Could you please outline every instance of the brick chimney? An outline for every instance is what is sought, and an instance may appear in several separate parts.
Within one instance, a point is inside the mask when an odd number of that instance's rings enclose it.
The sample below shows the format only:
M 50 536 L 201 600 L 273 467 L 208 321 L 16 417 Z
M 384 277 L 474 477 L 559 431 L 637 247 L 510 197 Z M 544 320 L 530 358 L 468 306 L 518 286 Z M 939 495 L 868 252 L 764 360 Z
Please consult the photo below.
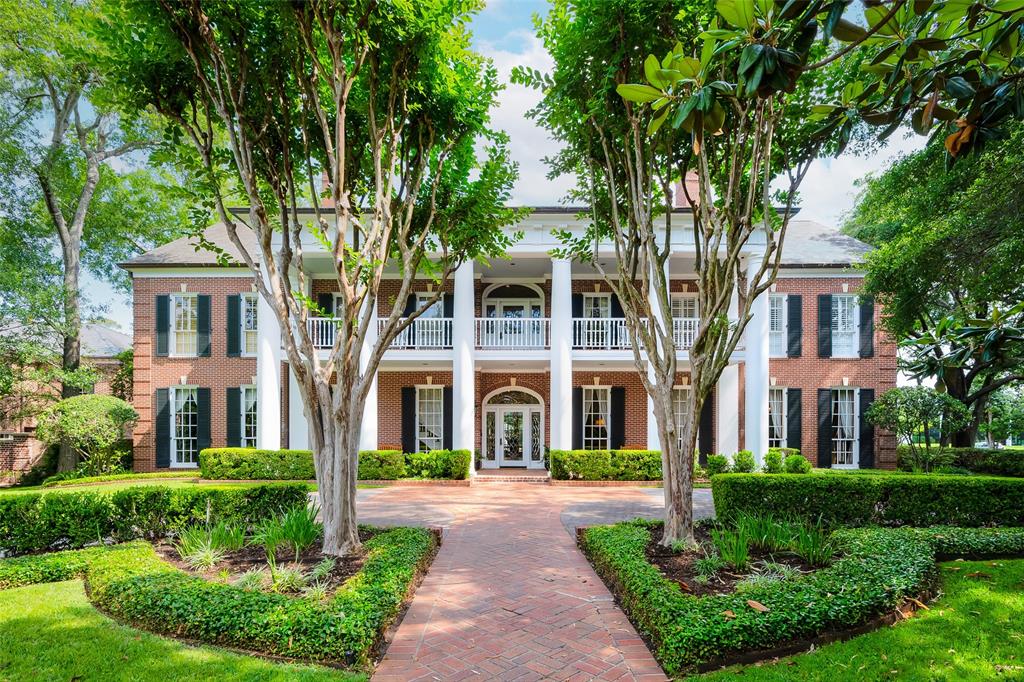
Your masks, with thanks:
M 690 208 L 683 189 L 684 183 L 687 193 L 699 202 L 699 187 L 697 175 L 695 171 L 688 171 L 683 180 L 675 182 L 673 208 Z

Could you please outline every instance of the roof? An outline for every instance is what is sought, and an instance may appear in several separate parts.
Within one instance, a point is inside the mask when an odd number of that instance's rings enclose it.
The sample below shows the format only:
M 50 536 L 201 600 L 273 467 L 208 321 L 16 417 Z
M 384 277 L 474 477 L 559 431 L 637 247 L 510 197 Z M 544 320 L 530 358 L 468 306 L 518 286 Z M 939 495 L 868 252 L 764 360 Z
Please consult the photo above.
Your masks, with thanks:
M 791 219 L 784 242 L 782 265 L 788 268 L 828 268 L 847 267 L 862 262 L 865 255 L 872 250 L 871 246 L 843 233 L 839 229 L 808 220 Z M 199 247 L 197 237 L 184 237 L 151 250 L 121 264 L 125 269 L 171 267 L 222 267 L 215 252 Z M 206 229 L 203 234 L 206 239 L 224 250 L 236 268 L 242 265 L 240 254 L 229 238 L 225 226 L 219 223 Z M 239 226 L 237 234 L 250 252 L 256 252 L 255 236 L 247 227 Z M 534 213 L 554 212 L 556 207 L 532 207 Z M 559 212 L 577 212 L 582 209 L 560 207 Z
M 129 335 L 111 328 L 97 324 L 87 323 L 82 325 L 80 337 L 81 341 L 81 353 L 83 357 L 98 358 L 112 357 L 125 350 L 132 348 L 133 340 Z
M 218 253 L 200 246 L 198 238 L 193 235 L 177 239 L 148 251 L 120 264 L 124 269 L 156 267 L 224 267 L 218 260 Z M 221 248 L 231 261 L 230 265 L 235 267 L 244 266 L 239 250 L 231 240 L 223 223 L 217 223 L 205 229 L 203 235 L 205 239 Z M 239 224 L 236 232 L 250 254 L 256 250 L 256 238 L 248 227 Z

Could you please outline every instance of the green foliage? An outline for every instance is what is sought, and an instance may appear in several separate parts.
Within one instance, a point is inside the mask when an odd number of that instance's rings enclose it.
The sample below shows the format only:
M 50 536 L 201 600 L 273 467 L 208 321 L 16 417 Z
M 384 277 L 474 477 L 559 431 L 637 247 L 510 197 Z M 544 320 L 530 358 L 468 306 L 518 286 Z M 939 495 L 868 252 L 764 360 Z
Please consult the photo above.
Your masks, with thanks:
M 835 552 L 835 547 L 829 535 L 822 527 L 820 523 L 813 525 L 795 524 L 792 542 L 792 550 L 809 564 L 815 567 L 827 566 L 831 562 Z
M 131 404 L 134 395 L 133 388 L 134 366 L 134 348 L 129 348 L 115 355 L 115 358 L 119 363 L 117 370 L 111 378 L 110 385 L 112 395 Z
M 727 474 L 712 479 L 712 487 L 716 513 L 719 518 L 732 518 L 740 514 L 770 514 L 778 518 L 798 518 L 814 523 L 820 520 L 828 527 L 873 525 L 888 526 L 914 526 L 953 525 L 968 527 L 991 525 L 1015 526 L 1024 525 L 1024 480 L 1008 478 L 950 476 L 935 474 L 927 476 L 862 474 L 858 472 L 845 472 L 840 474 L 826 473 L 799 475 Z
M 935 579 L 935 555 L 979 555 L 1024 554 L 1024 532 L 1020 529 L 847 529 L 832 534 L 838 557 L 829 567 L 788 580 L 763 581 L 740 594 L 695 597 L 684 593 L 676 583 L 665 578 L 647 560 L 643 551 L 650 539 L 651 521 L 637 521 L 586 529 L 580 544 L 601 576 L 611 585 L 631 620 L 649 635 L 655 656 L 670 676 L 677 676 L 698 666 L 748 651 L 779 646 L 792 640 L 857 626 L 931 587 Z M 748 598 L 767 607 L 764 613 L 749 606 Z
M 217 545 L 212 539 L 209 529 L 197 526 L 183 529 L 179 534 L 175 545 L 175 549 L 182 560 L 192 568 L 198 570 L 208 570 L 224 559 L 226 553 L 226 549 Z
M 283 514 L 281 518 L 281 534 L 283 539 L 294 551 L 294 560 L 297 562 L 301 553 L 313 545 L 323 535 L 323 526 L 317 519 L 320 509 L 316 504 L 303 507 L 294 507 Z
M 812 468 L 811 464 L 806 458 L 798 454 L 787 456 L 784 463 L 785 472 L 788 474 L 807 474 L 811 472 Z
M 650 481 L 661 480 L 661 452 L 654 450 L 551 450 L 550 455 L 550 470 L 552 478 L 556 480 L 583 480 Z
M 275 515 L 263 519 L 256 525 L 251 540 L 251 544 L 263 547 L 268 564 L 273 568 L 276 564 L 278 550 L 287 543 L 281 516 Z
M 422 478 L 460 480 L 468 478 L 472 454 L 470 450 L 435 450 L 423 453 L 406 453 L 406 472 L 408 476 Z
M 757 514 L 741 513 L 735 518 L 734 523 L 735 528 L 748 538 L 752 545 L 768 552 L 785 551 L 791 549 L 796 535 L 798 524 L 779 521 L 769 514 Z
M 336 565 L 336 560 L 331 557 L 325 557 L 310 570 L 309 575 L 310 579 L 317 582 L 321 581 L 327 578 L 334 569 Z
M 730 471 L 730 464 L 728 458 L 722 454 L 709 454 L 707 460 L 706 469 L 709 477 Z
M 307 579 L 300 568 L 288 566 L 280 567 L 271 564 L 270 570 L 271 580 L 271 589 L 276 592 L 289 593 L 295 593 L 303 591 L 306 587 L 308 583 Z
M 709 551 L 703 556 L 694 560 L 693 565 L 696 576 L 706 582 L 717 573 L 728 565 L 724 558 L 715 551 Z
M 943 439 L 963 429 L 970 421 L 970 413 L 965 405 L 949 395 L 930 388 L 917 386 L 892 388 L 884 393 L 869 407 L 865 416 L 873 424 L 896 434 L 897 438 L 906 443 L 913 460 L 914 468 L 929 471 L 933 463 L 929 455 L 930 431 L 935 430 Z M 914 442 L 918 434 L 925 434 L 926 441 L 924 445 Z
M 991 443 L 1004 442 L 1012 438 L 1024 438 L 1024 387 L 1008 385 L 992 394 L 986 407 L 986 413 L 979 425 L 979 433 L 989 439 Z
M 56 488 L 106 482 L 125 481 L 139 481 L 144 482 L 149 480 L 168 479 L 178 479 L 196 477 L 191 472 L 185 471 L 163 471 L 165 472 L 135 473 L 128 472 L 115 474 L 92 476 L 78 476 L 68 477 L 61 474 L 48 477 L 40 484 L 44 487 L 52 487 Z
M 264 450 L 252 448 L 210 448 L 200 451 L 200 472 L 203 478 L 214 480 L 310 480 L 315 478 L 312 454 L 310 450 Z
M 764 473 L 773 474 L 783 473 L 784 469 L 783 464 L 783 455 L 780 449 L 776 448 L 770 448 L 766 455 L 762 469 Z
M 366 666 L 387 628 L 393 623 L 417 575 L 427 567 L 437 543 L 435 534 L 421 528 L 394 528 L 381 531 L 365 543 L 366 557 L 360 571 L 324 603 L 277 593 L 267 593 L 186 575 L 160 559 L 149 544 L 138 542 L 106 547 L 0 560 L 0 588 L 85 576 L 93 603 L 117 619 L 149 631 L 275 655 Z
M 711 529 L 712 543 L 722 559 L 735 570 L 741 572 L 747 571 L 750 564 L 749 549 L 751 540 L 743 526 L 738 526 L 735 531 L 718 528 Z
M 37 437 L 49 444 L 66 443 L 86 456 L 87 475 L 102 475 L 108 473 L 118 465 L 124 453 L 116 447 L 124 438 L 126 432 L 138 421 L 138 414 L 127 402 L 113 396 L 86 394 L 64 399 L 45 410 L 38 418 Z
M 119 542 L 144 537 L 161 537 L 190 526 L 223 520 L 248 524 L 299 505 L 306 506 L 308 490 L 304 484 L 270 484 L 248 487 L 197 486 L 178 488 L 159 486 L 135 486 L 111 492 L 47 492 L 0 496 L 0 549 L 13 554 L 47 550 L 56 547 L 77 547 L 111 538 Z
M 358 476 L 360 480 L 392 480 L 406 477 L 406 457 L 400 450 L 371 450 L 359 452 L 359 465 Z
M 740 473 L 752 473 L 756 467 L 756 462 L 753 453 L 748 450 L 741 450 L 733 455 L 731 472 Z
M 933 448 L 928 455 L 942 466 L 951 467 L 971 473 L 998 476 L 1024 477 L 1024 451 L 1010 448 L 1000 449 L 978 448 L 948 448 Z M 898 463 L 902 470 L 913 470 L 914 460 L 908 446 L 898 446 Z

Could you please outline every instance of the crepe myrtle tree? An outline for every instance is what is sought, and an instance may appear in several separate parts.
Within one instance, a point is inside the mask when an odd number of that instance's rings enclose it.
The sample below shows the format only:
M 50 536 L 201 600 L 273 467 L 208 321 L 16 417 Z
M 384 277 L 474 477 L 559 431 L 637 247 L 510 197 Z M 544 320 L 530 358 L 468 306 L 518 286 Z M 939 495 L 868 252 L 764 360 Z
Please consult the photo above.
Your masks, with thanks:
M 572 150 L 554 160 L 552 173 L 575 172 L 583 179 L 580 193 L 590 200 L 592 224 L 583 238 L 563 234 L 565 250 L 593 262 L 621 300 L 642 382 L 652 399 L 661 444 L 666 505 L 664 544 L 692 543 L 692 476 L 698 414 L 743 336 L 756 298 L 768 290 L 776 278 L 794 200 L 811 161 L 824 154 L 840 154 L 864 126 L 884 126 L 883 140 L 909 119 L 917 133 L 928 133 L 938 121 L 951 157 L 962 157 L 999 134 L 1001 121 L 1022 115 L 1018 92 L 1021 10 L 1018 3 L 929 2 L 851 3 L 845 0 L 720 0 L 705 7 L 690 4 L 666 21 L 662 3 L 615 2 L 618 22 L 614 52 L 585 62 L 574 56 L 564 36 L 593 27 L 596 2 L 559 2 L 538 28 L 555 60 L 553 75 L 521 70 L 520 78 L 546 92 L 534 115 Z M 672 401 L 677 362 L 666 270 L 672 243 L 671 182 L 691 174 L 697 179 L 695 191 L 683 190 L 693 215 L 691 230 L 695 252 L 700 326 L 689 350 L 691 386 L 685 420 L 677 427 Z M 609 273 L 600 261 L 599 244 L 606 239 L 615 247 L 616 270 Z M 647 49 L 627 50 L 637 14 Z M 732 297 L 738 301 L 736 317 L 727 315 Z
M 501 228 L 516 221 L 520 212 L 504 207 L 517 171 L 509 161 L 506 140 L 488 129 L 489 113 L 499 89 L 494 66 L 471 50 L 466 24 L 481 2 L 373 0 L 316 0 L 303 3 L 110 0 L 102 35 L 119 49 L 108 65 L 138 107 L 153 107 L 168 120 L 168 139 L 188 143 L 178 161 L 203 173 L 202 200 L 219 217 L 283 330 L 283 346 L 304 407 L 322 504 L 325 554 L 346 555 L 359 549 L 355 502 L 359 438 L 365 400 L 381 357 L 393 339 L 442 296 L 440 286 L 408 316 L 403 311 L 416 277 L 445 281 L 463 261 L 503 253 L 511 239 Z M 308 297 L 310 243 L 329 254 L 338 288 L 333 345 L 322 360 L 306 326 L 310 316 L 324 315 Z M 377 334 L 378 291 L 386 270 L 401 276 L 397 298 L 383 301 L 388 310 Z M 226 205 L 237 196 L 249 204 L 243 218 L 233 214 Z M 300 221 L 299 206 L 311 202 L 312 220 Z M 489 138 L 482 161 L 474 145 Z M 250 247 L 240 233 L 247 228 L 256 237 Z

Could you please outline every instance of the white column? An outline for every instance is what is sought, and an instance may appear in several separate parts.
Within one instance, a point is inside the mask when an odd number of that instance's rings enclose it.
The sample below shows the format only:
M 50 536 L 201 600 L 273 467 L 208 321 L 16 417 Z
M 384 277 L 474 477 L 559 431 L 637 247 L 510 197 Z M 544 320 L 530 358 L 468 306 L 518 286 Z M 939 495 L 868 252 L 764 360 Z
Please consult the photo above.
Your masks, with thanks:
M 309 424 L 305 414 L 304 405 L 294 373 L 289 370 L 288 375 L 289 397 L 288 413 L 289 425 L 289 449 L 309 449 Z
M 768 404 L 769 382 L 769 295 L 765 293 L 755 299 L 751 307 L 751 319 L 746 328 L 744 337 L 745 355 L 745 448 L 753 453 L 757 462 L 761 463 L 768 449 Z M 757 274 L 760 264 L 760 256 L 749 257 L 747 271 L 748 285 Z
M 571 261 L 563 259 L 554 259 L 552 265 L 550 341 L 551 345 L 550 366 L 550 449 L 568 450 L 572 448 L 572 337 L 573 332 L 571 274 Z
M 366 397 L 360 432 L 360 450 L 376 450 L 378 446 L 378 412 L 377 373 L 374 372 L 372 381 Z M 363 372 L 368 365 L 369 359 L 378 337 L 378 321 L 375 314 L 371 319 L 370 326 L 365 337 L 360 356 L 360 368 Z
M 454 298 L 452 332 L 453 348 L 453 430 L 452 443 L 454 449 L 467 449 L 472 452 L 475 448 L 475 416 L 474 401 L 475 388 L 474 373 L 475 324 L 474 305 L 474 265 L 472 261 L 468 261 L 458 268 L 454 276 Z M 470 463 L 470 474 L 474 475 L 475 467 Z
M 737 364 L 728 364 L 723 371 L 716 388 L 717 428 L 716 448 L 717 452 L 730 455 L 739 450 L 739 368 Z M 730 323 L 735 323 L 738 318 L 738 293 L 733 290 L 727 313 Z
M 258 295 L 258 344 L 256 378 L 258 409 L 259 413 L 257 423 L 257 447 L 264 449 L 279 449 L 281 445 L 281 329 L 274 311 L 270 304 L 266 302 L 263 296 Z

